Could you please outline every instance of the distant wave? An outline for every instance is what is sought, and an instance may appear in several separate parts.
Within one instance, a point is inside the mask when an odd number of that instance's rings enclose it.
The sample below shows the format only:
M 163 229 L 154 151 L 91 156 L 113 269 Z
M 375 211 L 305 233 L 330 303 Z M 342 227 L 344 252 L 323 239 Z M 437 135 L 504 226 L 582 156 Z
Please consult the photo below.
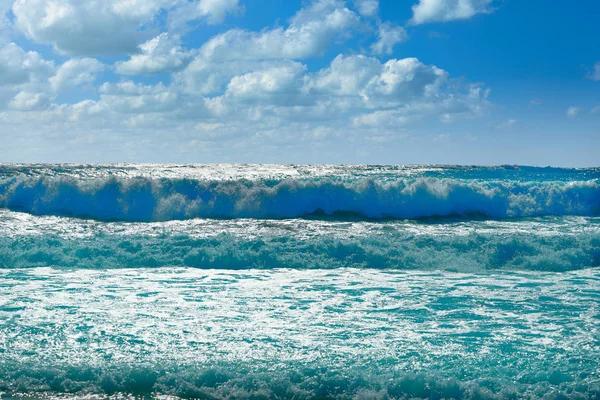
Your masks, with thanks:
M 494 218 L 564 215 L 596 216 L 600 214 L 600 182 L 596 180 L 570 182 L 558 181 L 543 182 L 493 181 L 464 180 L 448 178 L 420 178 L 381 182 L 369 179 L 347 181 L 313 178 L 304 180 L 260 181 L 243 180 L 223 181 L 212 181 L 189 179 L 153 179 L 145 177 L 125 178 L 97 178 L 86 180 L 75 177 L 14 177 L 0 178 L 0 207 L 40 215 L 70 216 L 110 221 L 159 221 L 196 218 L 292 218 L 313 215 L 353 215 L 366 218 L 416 218 L 438 216 L 467 216 L 476 214 Z

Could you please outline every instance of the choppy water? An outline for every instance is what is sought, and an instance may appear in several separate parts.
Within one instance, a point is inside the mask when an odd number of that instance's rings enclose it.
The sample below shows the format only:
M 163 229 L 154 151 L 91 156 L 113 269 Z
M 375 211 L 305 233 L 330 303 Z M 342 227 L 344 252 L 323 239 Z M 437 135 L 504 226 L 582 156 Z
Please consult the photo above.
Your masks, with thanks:
M 600 398 L 600 169 L 562 169 L 515 167 L 255 166 L 233 165 L 191 166 L 157 165 L 74 166 L 68 165 L 0 165 L 0 391 L 3 397 L 136 396 L 165 396 L 201 398 L 367 398 Z

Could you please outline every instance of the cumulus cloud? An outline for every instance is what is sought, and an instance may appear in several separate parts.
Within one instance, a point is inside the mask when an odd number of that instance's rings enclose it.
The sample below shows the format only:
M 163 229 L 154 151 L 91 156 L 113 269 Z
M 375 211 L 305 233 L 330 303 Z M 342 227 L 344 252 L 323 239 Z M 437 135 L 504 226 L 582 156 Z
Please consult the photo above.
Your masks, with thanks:
M 434 66 L 426 65 L 414 58 L 394 59 L 381 63 L 378 59 L 359 55 L 347 56 L 339 55 L 328 66 L 317 72 L 308 72 L 305 65 L 291 61 L 252 62 L 248 63 L 223 64 L 224 68 L 205 71 L 215 81 L 226 82 L 210 88 L 199 86 L 200 92 L 194 92 L 189 85 L 176 80 L 174 86 L 187 96 L 196 97 L 200 94 L 206 96 L 206 109 L 223 118 L 247 118 L 251 120 L 277 121 L 281 124 L 291 121 L 319 121 L 323 123 L 340 118 L 351 118 L 353 113 L 370 113 L 380 109 L 401 109 L 401 113 L 417 117 L 429 113 L 435 113 L 443 109 L 444 113 L 468 113 L 485 107 L 487 92 L 475 93 L 480 87 L 460 94 L 448 86 L 449 77 L 446 72 Z M 207 79 L 199 79 L 197 83 L 206 83 Z M 185 78 L 187 74 L 182 74 L 179 78 Z
M 338 55 L 331 63 L 329 67 L 318 72 L 311 80 L 310 85 L 313 90 L 335 96 L 350 96 L 363 98 L 362 92 L 373 78 L 381 71 L 381 63 L 376 59 L 362 55 L 348 56 Z
M 99 1 L 77 0 L 16 0 L 12 8 L 15 19 L 15 25 L 29 38 L 37 42 L 53 45 L 58 52 L 74 56 L 88 56 L 105 55 L 135 52 L 138 44 L 149 34 L 140 30 L 151 23 L 161 9 L 172 7 L 177 0 L 107 0 Z
M 360 95 L 366 103 L 374 105 L 382 104 L 386 106 L 399 103 L 418 100 L 424 97 L 432 96 L 436 94 L 440 87 L 448 79 L 448 74 L 444 71 L 434 66 L 428 66 L 422 63 L 417 58 L 407 58 L 405 59 L 392 59 L 381 65 L 365 86 L 359 91 Z
M 194 58 L 184 70 L 175 74 L 174 80 L 185 92 L 205 95 L 221 93 L 233 77 L 257 71 L 286 69 L 291 61 L 313 57 L 325 52 L 335 38 L 350 34 L 351 28 L 357 25 L 360 17 L 344 6 L 343 2 L 336 0 L 317 0 L 299 11 L 291 18 L 286 28 L 278 27 L 257 32 L 235 29 L 227 31 L 208 40 L 198 51 Z
M 412 7 L 413 12 L 413 16 L 411 20 L 412 24 L 422 24 L 432 22 L 437 22 L 468 19 L 477 14 L 491 12 L 491 5 L 494 0 L 419 0 L 419 2 Z
M 38 82 L 48 77 L 54 71 L 54 63 L 43 59 L 40 54 L 34 51 L 27 52 L 14 43 L 9 43 L 3 46 L 0 43 L 0 86 L 9 86 L 22 84 L 32 82 Z
M 226 14 L 235 11 L 238 7 L 238 0 L 200 0 L 197 4 L 198 15 L 203 17 L 207 17 L 213 22 L 222 22 Z
M 116 63 L 115 68 L 116 72 L 126 75 L 155 74 L 179 70 L 187 65 L 191 58 L 191 54 L 178 45 L 178 38 L 174 38 L 167 33 L 161 33 L 161 34 L 139 46 L 140 54 L 133 54 L 129 60 Z
M 184 69 L 180 72 L 174 74 L 173 78 L 175 85 L 179 86 L 181 91 L 189 94 L 202 95 L 210 95 L 222 93 L 231 79 L 236 76 L 242 75 L 247 73 L 286 65 L 292 61 L 286 60 L 268 60 L 264 61 L 260 60 L 225 60 L 218 62 L 197 57 Z
M 278 27 L 273 29 L 256 32 L 234 29 L 218 35 L 211 39 L 200 48 L 199 57 L 206 59 L 219 60 L 253 60 L 276 59 L 301 59 L 316 56 L 322 54 L 337 35 L 347 34 L 350 28 L 358 23 L 359 17 L 345 6 L 343 2 L 336 0 L 320 0 L 315 2 L 308 7 L 300 10 L 291 20 L 287 28 Z
M 142 114 L 171 111 L 180 106 L 177 102 L 179 98 L 179 94 L 172 90 L 161 83 L 154 85 L 147 85 L 137 84 L 131 81 L 115 83 L 104 83 L 100 88 L 100 101 L 88 105 L 89 108 L 103 111 L 130 114 Z
M 380 110 L 375 112 L 360 114 L 351 118 L 353 126 L 358 128 L 365 127 L 378 127 L 401 126 L 407 124 L 411 118 L 401 111 L 403 110 Z
M 278 61 L 274 64 L 268 63 L 255 63 L 247 71 L 231 76 L 222 76 L 222 80 L 227 81 L 223 94 L 216 93 L 205 100 L 206 111 L 227 119 L 244 119 L 279 125 L 294 121 L 321 123 L 342 119 L 358 121 L 365 121 L 386 123 L 394 118 L 405 121 L 417 119 L 424 115 L 440 113 L 452 115 L 481 113 L 487 106 L 488 91 L 480 86 L 471 85 L 458 91 L 454 85 L 449 85 L 449 74 L 434 66 L 423 64 L 416 58 L 394 59 L 381 63 L 378 59 L 359 55 L 347 56 L 339 55 L 326 67 L 314 73 L 309 72 L 303 64 L 291 61 Z M 235 64 L 241 68 L 248 68 L 249 64 Z M 187 96 L 195 96 L 189 90 Z M 190 87 L 181 84 L 181 89 Z
M 169 15 L 169 26 L 171 30 L 176 31 L 184 29 L 188 21 L 197 20 L 204 20 L 211 24 L 215 24 L 223 22 L 227 14 L 233 13 L 241 11 L 239 0 L 199 0 L 195 1 L 186 1 L 179 3 L 177 7 L 172 10 Z
M 306 67 L 299 63 L 290 62 L 286 64 L 248 73 L 238 76 L 233 77 L 227 86 L 226 96 L 235 98 L 238 101 L 246 103 L 266 102 L 280 106 L 284 106 L 288 104 L 298 104 L 298 100 L 303 89 L 304 75 Z
M 39 108 L 49 103 L 50 97 L 42 94 L 46 89 L 48 77 L 52 75 L 55 69 L 54 62 L 43 59 L 40 54 L 34 51 L 24 51 L 21 47 L 14 43 L 4 43 L 0 42 L 0 111 L 8 107 L 14 110 L 31 110 Z
M 460 118 L 479 116 L 486 111 L 489 105 L 488 100 L 489 90 L 477 85 L 467 85 L 464 91 L 440 91 L 433 96 L 418 98 L 413 101 L 405 101 L 397 104 L 395 108 L 378 110 L 370 112 L 360 113 L 351 118 L 355 127 L 394 127 L 412 123 L 425 117 L 438 116 L 442 122 L 451 123 Z
M 47 94 L 43 93 L 36 93 L 25 91 L 21 91 L 12 99 L 9 105 L 10 108 L 21 111 L 27 111 L 39 109 L 46 108 L 51 104 L 51 98 Z
M 241 154 L 228 151 L 234 146 L 269 155 L 282 148 L 335 141 L 343 137 L 351 141 L 385 142 L 403 136 L 399 127 L 422 121 L 455 121 L 480 115 L 488 109 L 488 90 L 485 86 L 452 79 L 445 70 L 412 57 L 383 59 L 349 51 L 327 60 L 318 69 L 310 59 L 329 52 L 334 44 L 341 43 L 366 26 L 378 26 L 370 52 L 379 57 L 392 54 L 395 46 L 407 39 L 403 27 L 380 21 L 378 0 L 311 0 L 282 26 L 272 26 L 259 31 L 231 29 L 215 35 L 196 48 L 184 48 L 190 41 L 183 26 L 194 20 L 210 23 L 222 22 L 227 14 L 242 11 L 240 0 L 117 0 L 95 1 L 73 0 L 16 0 L 13 9 L 15 27 L 31 40 L 52 45 L 57 52 L 73 56 L 58 67 L 35 52 L 26 52 L 14 43 L 0 43 L 0 120 L 6 132 L 40 132 L 35 127 L 43 127 L 44 138 L 60 138 L 61 143 L 98 143 L 132 153 L 119 156 L 131 160 L 141 146 L 151 146 L 160 155 L 165 145 L 184 153 L 200 147 L 205 154 Z M 59 94 L 71 91 L 86 94 L 88 88 L 96 93 L 82 100 Z M 102 54 L 122 55 L 125 51 L 128 57 L 102 58 L 106 65 L 92 56 Z M 127 76 L 131 80 L 115 81 L 112 71 Z M 110 80 L 99 85 L 98 80 L 103 77 Z M 150 79 L 139 76 L 158 74 Z
M 367 17 L 372 17 L 378 15 L 379 5 L 379 0 L 355 0 L 356 7 L 361 15 Z
M 390 24 L 392 23 L 381 23 L 378 29 L 378 39 L 371 47 L 372 52 L 377 55 L 388 54 L 386 55 L 392 54 L 395 45 L 404 41 L 407 39 L 407 34 L 404 28 Z
M 8 34 L 9 28 L 10 26 L 10 22 L 6 14 L 10 9 L 12 5 L 12 0 L 0 0 L 0 44 L 8 39 Z
M 0 0 L 0 15 L 3 16 L 9 11 L 13 4 L 14 0 Z
M 104 65 L 97 60 L 92 58 L 83 58 L 81 59 L 72 59 L 67 61 L 59 67 L 54 76 L 49 79 L 50 84 L 55 92 L 70 90 L 82 85 L 88 85 L 94 83 L 98 74 L 104 70 Z
M 566 113 L 569 118 L 574 118 L 579 114 L 580 110 L 580 108 L 579 107 L 571 106 L 567 109 Z
M 95 100 L 88 99 L 75 104 L 50 104 L 42 97 L 23 93 L 10 104 L 13 109 L 48 109 L 37 113 L 35 118 L 46 118 L 55 125 L 62 121 L 69 126 L 83 124 L 89 129 L 131 129 L 132 135 L 147 135 L 148 128 L 166 135 L 203 135 L 201 140 L 250 139 L 260 142 L 300 135 L 308 140 L 324 140 L 331 137 L 361 134 L 365 128 L 379 137 L 384 134 L 376 129 L 394 129 L 425 117 L 446 115 L 453 119 L 481 114 L 487 107 L 488 89 L 479 85 L 459 85 L 452 82 L 446 72 L 434 66 L 424 64 L 415 58 L 393 59 L 383 63 L 377 59 L 360 55 L 345 56 L 340 55 L 333 60 L 330 65 L 316 72 L 310 72 L 304 64 L 292 61 L 276 61 L 253 64 L 251 69 L 229 77 L 221 92 L 204 95 L 188 92 L 179 83 L 148 85 L 128 81 L 102 84 L 99 88 L 99 98 Z

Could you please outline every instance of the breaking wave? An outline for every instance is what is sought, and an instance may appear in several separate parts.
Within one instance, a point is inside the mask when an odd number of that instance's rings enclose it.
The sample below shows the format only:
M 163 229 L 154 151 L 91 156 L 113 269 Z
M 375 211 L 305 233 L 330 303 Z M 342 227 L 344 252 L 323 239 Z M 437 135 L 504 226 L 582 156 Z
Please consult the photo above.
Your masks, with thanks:
M 372 179 L 344 180 L 314 177 L 307 179 L 261 180 L 212 180 L 135 177 L 131 178 L 113 177 L 86 179 L 70 176 L 41 177 L 29 176 L 9 176 L 0 179 L 0 207 L 39 215 L 69 216 L 107 221 L 135 221 L 142 222 L 176 220 L 198 218 L 286 218 L 330 216 L 349 216 L 373 219 L 391 218 L 406 219 L 440 216 L 467 216 L 476 215 L 493 218 L 504 218 L 561 215 L 600 216 L 600 180 L 568 181 L 464 180 L 460 179 L 423 177 L 398 179 L 386 182 Z
M 394 234 L 347 238 L 337 238 L 324 235 L 306 239 L 299 239 L 293 235 L 246 238 L 228 234 L 220 234 L 210 237 L 195 237 L 183 234 L 154 236 L 144 235 L 107 235 L 101 234 L 86 238 L 70 239 L 54 235 L 0 237 L 0 268 L 11 269 L 15 268 L 50 267 L 87 269 L 124 268 L 156 268 L 167 266 L 207 269 L 232 269 L 236 270 L 285 268 L 308 269 L 329 269 L 351 267 L 383 269 L 436 270 L 441 269 L 467 272 L 504 269 L 512 270 L 567 271 L 600 266 L 600 233 L 596 231 L 583 231 L 577 235 L 548 236 L 525 233 L 504 234 L 472 233 L 464 236 L 450 235 L 422 235 Z
M 9 376 L 0 376 L 0 389 L 19 398 L 72 398 L 78 395 L 82 398 L 131 398 L 147 398 L 151 397 L 209 399 L 439 399 L 476 399 L 483 400 L 519 398 L 572 398 L 591 399 L 600 397 L 600 384 L 592 379 L 584 379 L 585 383 L 576 384 L 572 375 L 556 369 L 536 372 L 519 373 L 519 378 L 512 381 L 495 377 L 483 378 L 469 377 L 461 379 L 445 376 L 437 372 L 423 373 L 386 373 L 371 371 L 338 370 L 316 366 L 301 368 L 285 367 L 284 372 L 256 371 L 241 367 L 229 368 L 183 369 L 172 371 L 141 366 L 134 366 L 105 370 L 97 368 L 38 368 L 26 374 L 19 370 Z

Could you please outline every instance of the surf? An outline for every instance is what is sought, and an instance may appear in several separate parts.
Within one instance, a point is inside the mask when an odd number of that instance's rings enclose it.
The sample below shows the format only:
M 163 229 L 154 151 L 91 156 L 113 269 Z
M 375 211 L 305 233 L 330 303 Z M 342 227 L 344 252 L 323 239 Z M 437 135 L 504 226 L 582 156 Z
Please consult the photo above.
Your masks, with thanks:
M 46 177 L 19 175 L 0 177 L 0 208 L 40 215 L 68 216 L 106 221 L 131 221 L 144 222 L 209 218 L 276 218 L 325 217 L 377 219 L 412 219 L 447 216 L 505 218 L 563 215 L 594 216 L 600 215 L 600 178 L 581 181 L 558 181 L 472 180 L 430 177 L 383 179 L 371 178 L 352 178 L 341 181 L 326 177 L 275 180 L 261 179 L 210 180 L 189 178 L 109 177 L 86 179 L 75 176 L 56 176 Z

